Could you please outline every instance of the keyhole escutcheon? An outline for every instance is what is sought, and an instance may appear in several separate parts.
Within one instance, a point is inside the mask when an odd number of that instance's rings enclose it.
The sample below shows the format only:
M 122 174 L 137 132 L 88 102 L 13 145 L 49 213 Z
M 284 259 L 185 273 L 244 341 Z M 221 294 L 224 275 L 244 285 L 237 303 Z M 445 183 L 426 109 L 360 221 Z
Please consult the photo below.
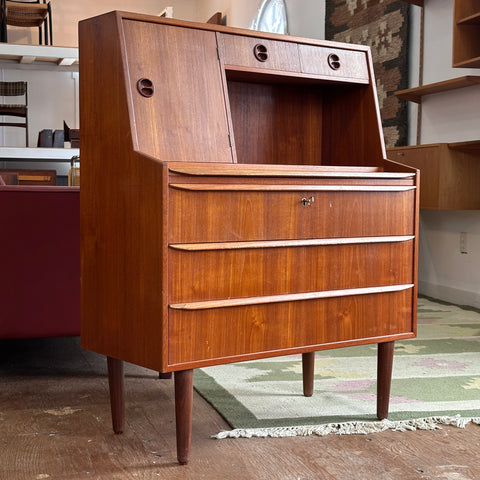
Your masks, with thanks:
M 151 79 L 146 78 L 142 78 L 137 81 L 137 89 L 140 94 L 145 97 L 148 98 L 152 97 L 155 91 L 155 88 L 153 83 Z
M 254 55 L 257 60 L 261 62 L 263 62 L 267 61 L 268 57 L 268 50 L 266 46 L 262 44 L 256 44 L 254 47 Z
M 312 206 L 310 205 L 314 202 L 314 198 L 313 196 L 308 198 L 307 197 L 303 197 L 301 200 L 302 206 Z
M 333 54 L 329 54 L 327 59 L 328 63 L 329 66 L 334 70 L 338 70 L 341 66 L 339 55 L 331 53 Z

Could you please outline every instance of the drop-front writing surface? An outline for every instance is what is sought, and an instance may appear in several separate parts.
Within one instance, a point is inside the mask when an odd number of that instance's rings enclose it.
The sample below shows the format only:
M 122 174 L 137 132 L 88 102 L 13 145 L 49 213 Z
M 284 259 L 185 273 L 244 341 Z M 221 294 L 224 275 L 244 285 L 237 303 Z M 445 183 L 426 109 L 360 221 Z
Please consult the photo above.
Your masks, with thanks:
M 298 353 L 357 344 L 387 342 L 416 335 L 416 274 L 418 219 L 418 171 L 386 160 L 368 48 L 116 12 L 80 22 L 80 52 L 82 155 L 82 345 L 89 349 L 164 372 L 290 353 Z

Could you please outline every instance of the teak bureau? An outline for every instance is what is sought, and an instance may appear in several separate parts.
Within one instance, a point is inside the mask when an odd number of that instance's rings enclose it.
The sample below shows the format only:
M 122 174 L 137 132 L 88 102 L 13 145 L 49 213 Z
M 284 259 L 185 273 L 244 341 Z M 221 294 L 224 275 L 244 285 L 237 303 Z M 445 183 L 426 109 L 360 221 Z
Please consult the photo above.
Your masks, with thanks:
M 114 12 L 80 22 L 81 194 L 82 346 L 108 356 L 114 431 L 122 431 L 124 422 L 122 360 L 166 373 L 175 372 L 178 462 L 187 463 L 190 446 L 193 368 L 294 353 L 304 354 L 304 394 L 313 393 L 313 357 L 317 350 L 371 343 L 379 343 L 378 396 L 377 416 L 387 417 L 394 340 L 414 337 L 416 333 L 416 281 L 419 181 L 418 171 L 386 159 L 369 48 L 119 12 Z

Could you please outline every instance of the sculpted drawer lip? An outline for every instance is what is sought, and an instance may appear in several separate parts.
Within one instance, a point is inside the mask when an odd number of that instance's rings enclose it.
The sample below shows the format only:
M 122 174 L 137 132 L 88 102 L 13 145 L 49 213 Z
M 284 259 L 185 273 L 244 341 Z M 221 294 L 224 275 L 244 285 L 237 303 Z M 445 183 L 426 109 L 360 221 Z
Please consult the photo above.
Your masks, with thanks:
M 178 190 L 201 191 L 272 191 L 276 192 L 305 191 L 319 191 L 346 192 L 350 191 L 355 192 L 361 191 L 368 192 L 402 192 L 416 189 L 416 186 L 407 186 L 371 185 L 317 185 L 287 184 L 283 185 L 245 184 L 209 184 L 197 183 L 195 184 L 187 183 L 185 184 L 170 184 L 170 187 Z
M 276 240 L 231 242 L 210 242 L 188 243 L 175 243 L 169 244 L 170 248 L 178 250 L 189 251 L 222 250 L 260 248 L 274 248 L 294 246 L 299 246 L 341 245 L 352 244 L 369 243 L 400 242 L 412 240 L 416 237 L 413 235 L 406 235 L 402 236 L 382 236 L 352 237 L 348 238 L 344 237 L 307 239 L 295 240 Z
M 190 302 L 175 304 L 170 304 L 169 308 L 176 310 L 188 310 L 192 311 L 233 307 L 264 304 L 303 301 L 328 298 L 375 294 L 401 291 L 413 288 L 414 284 L 404 284 L 400 285 L 385 285 L 372 287 L 341 289 L 343 290 L 336 290 L 312 292 L 307 292 L 295 294 L 272 295 L 256 297 L 234 298 L 204 301 Z

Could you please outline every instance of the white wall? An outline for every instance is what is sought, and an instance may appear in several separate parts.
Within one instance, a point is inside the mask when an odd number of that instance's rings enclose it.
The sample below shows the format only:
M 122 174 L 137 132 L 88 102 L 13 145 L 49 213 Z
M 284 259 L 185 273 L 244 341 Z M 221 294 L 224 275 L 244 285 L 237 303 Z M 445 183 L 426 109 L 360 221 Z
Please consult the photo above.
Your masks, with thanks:
M 79 128 L 78 101 L 78 73 L 5 68 L 0 71 L 0 80 L 10 81 L 21 80 L 28 82 L 29 113 L 29 146 L 36 146 L 39 132 L 44 129 L 62 129 L 64 120 L 72 128 Z M 196 20 L 198 2 L 191 0 L 173 0 L 165 4 L 156 0 L 138 0 L 134 2 L 130 0 L 82 0 L 82 3 L 62 0 L 51 0 L 53 24 L 53 43 L 57 46 L 78 47 L 78 21 L 87 18 L 114 10 L 122 10 L 157 15 L 167 6 L 173 5 L 175 14 L 186 20 Z M 38 44 L 38 29 L 21 28 L 8 26 L 8 39 L 9 43 Z M 4 127 L 0 129 L 0 146 L 25 147 L 25 137 L 23 129 Z M 68 166 L 61 164 L 41 165 L 22 162 L 23 168 L 57 168 L 60 175 L 68 171 Z M 1 162 L 1 166 L 17 168 L 18 164 Z
M 52 10 L 53 26 L 53 44 L 59 46 L 78 47 L 78 22 L 83 19 L 109 12 L 115 10 L 125 11 L 155 15 L 159 14 L 166 6 L 174 6 L 174 16 L 186 20 L 197 20 L 197 8 L 200 2 L 193 0 L 173 0 L 169 1 L 147 0 L 83 0 L 79 1 L 65 0 L 50 0 Z M 16 43 L 38 43 L 38 29 L 8 27 L 9 37 L 9 42 Z
M 67 72 L 55 73 L 47 71 L 33 71 L 9 69 L 2 69 L 0 73 L 0 79 L 7 81 L 25 80 L 28 84 L 29 126 L 29 146 L 36 146 L 38 132 L 43 129 L 63 129 L 63 119 L 74 128 L 77 122 L 76 89 L 76 79 L 73 72 Z M 10 146 L 25 146 L 25 133 L 23 129 L 10 127 L 3 127 L 0 132 L 5 137 L 1 145 Z
M 421 293 L 452 302 L 480 307 L 480 211 L 431 211 L 425 210 L 421 212 L 419 270 L 419 289 Z M 421 144 L 475 140 L 480 139 L 480 86 L 473 86 L 453 91 L 423 97 L 421 120 Z M 479 75 L 478 69 L 464 69 L 452 68 L 453 0 L 425 0 L 424 13 L 424 62 L 423 85 L 466 75 Z M 461 254 L 459 247 L 461 232 L 467 232 L 467 254 Z M 410 43 L 412 52 L 418 43 Z M 411 143 L 415 144 L 415 135 L 411 134 Z M 424 182 L 429 179 L 421 178 Z
M 78 47 L 78 21 L 114 10 L 122 10 L 155 15 L 160 13 L 166 6 L 173 6 L 174 18 L 204 22 L 215 12 L 220 11 L 226 16 L 227 24 L 234 27 L 248 28 L 260 5 L 262 0 L 205 0 L 201 1 L 189 0 L 168 0 L 161 2 L 157 0 L 82 0 L 82 3 L 60 0 L 51 0 L 52 10 L 54 46 Z M 24 80 L 28 82 L 29 92 L 29 125 L 30 129 L 29 142 L 30 146 L 36 146 L 38 132 L 44 129 L 62 129 L 64 119 L 71 128 L 78 128 L 78 78 L 69 73 L 8 69 L 0 69 L 0 80 Z M 290 32 L 295 35 L 322 38 L 324 34 L 324 4 L 315 0 L 287 0 L 287 13 L 290 24 Z M 9 42 L 13 43 L 38 44 L 38 29 L 9 27 L 8 32 Z M 25 146 L 24 130 L 16 128 L 0 128 L 0 146 Z
M 323 1 L 315 0 L 285 0 L 290 35 L 314 38 L 324 38 L 325 24 L 325 5 Z M 240 28 L 249 28 L 253 19 L 262 3 L 262 0 L 245 0 L 241 1 L 227 0 L 204 0 L 198 3 L 197 11 L 198 21 L 206 21 L 213 13 L 220 11 L 225 16 L 227 25 Z M 175 13 L 175 17 L 180 18 Z
M 78 47 L 77 25 L 80 20 L 105 13 L 114 10 L 118 10 L 155 15 L 159 14 L 166 6 L 173 6 L 174 18 L 186 20 L 205 22 L 218 10 L 226 16 L 227 25 L 242 28 L 248 28 L 263 0 L 166 0 L 162 1 L 154 0 L 82 0 L 78 2 L 62 0 L 50 0 L 52 11 L 54 44 L 60 46 Z M 288 18 L 290 26 L 290 34 L 315 38 L 324 38 L 324 17 L 325 7 L 323 1 L 315 0 L 286 0 Z M 8 27 L 9 37 L 9 42 L 30 44 L 38 42 L 38 30 L 12 27 Z

